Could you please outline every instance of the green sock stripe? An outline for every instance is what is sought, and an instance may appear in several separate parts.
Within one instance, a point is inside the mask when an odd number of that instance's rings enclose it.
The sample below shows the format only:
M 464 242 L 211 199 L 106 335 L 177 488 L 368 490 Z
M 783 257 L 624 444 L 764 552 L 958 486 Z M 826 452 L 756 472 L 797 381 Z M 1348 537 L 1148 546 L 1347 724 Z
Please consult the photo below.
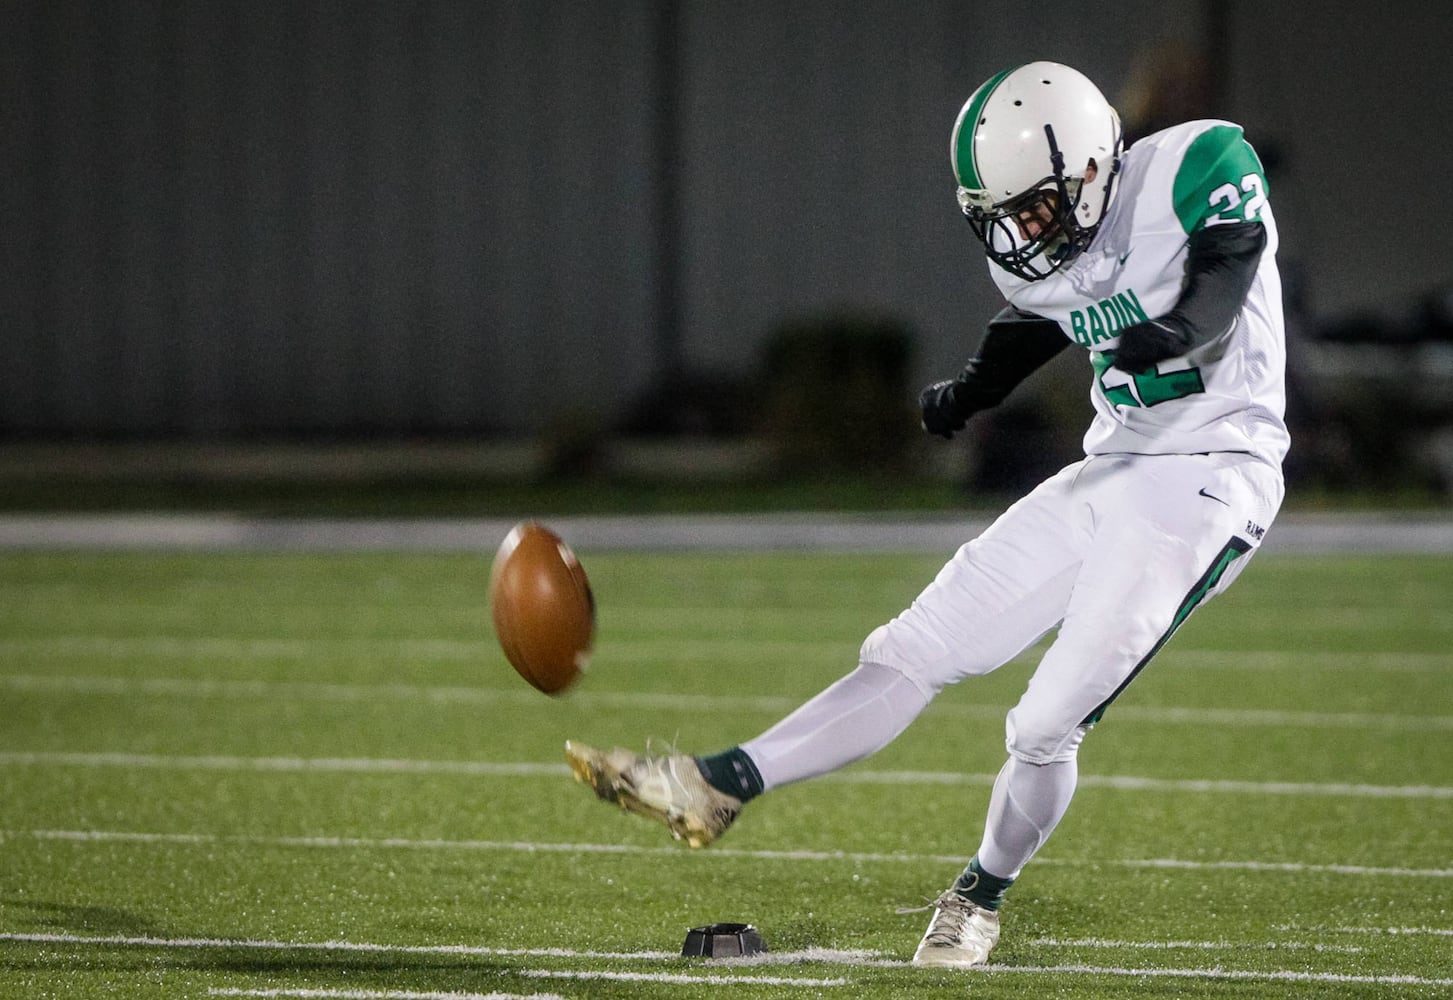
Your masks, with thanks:
M 746 752 L 739 748 L 734 748 L 733 763 L 739 778 L 740 787 L 745 794 L 737 795 L 743 801 L 755 797 L 764 791 L 764 782 L 760 772 L 755 763 Z
M 954 889 L 971 902 L 990 910 L 998 910 L 1009 887 L 1014 883 L 1015 879 L 996 876 L 983 870 L 975 856 L 954 883 Z
M 697 758 L 697 763 L 706 782 L 719 791 L 731 795 L 744 802 L 761 794 L 764 789 L 763 780 L 754 762 L 740 747 L 734 747 L 721 753 Z

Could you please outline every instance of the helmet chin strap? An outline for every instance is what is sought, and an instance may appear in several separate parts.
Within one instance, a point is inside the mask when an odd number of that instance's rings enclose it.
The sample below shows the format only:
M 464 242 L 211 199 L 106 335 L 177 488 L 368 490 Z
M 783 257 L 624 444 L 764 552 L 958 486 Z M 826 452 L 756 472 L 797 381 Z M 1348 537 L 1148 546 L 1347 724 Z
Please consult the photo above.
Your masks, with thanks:
M 1051 165 L 1060 201 L 1060 212 L 1063 218 L 1074 220 L 1078 199 L 1079 191 L 1075 191 L 1075 198 L 1071 200 L 1068 182 L 1065 176 L 1065 166 L 1064 155 L 1057 145 L 1052 124 L 1045 122 L 1044 129 L 1050 152 Z M 1059 264 L 1071 253 L 1071 239 L 1061 223 L 1060 231 L 1055 239 L 1043 249 L 1043 253 L 1046 259 Z
M 1069 181 L 1066 177 L 1064 156 L 1055 139 L 1053 127 L 1050 123 L 1045 123 L 1044 128 L 1049 149 L 1053 173 L 1062 201 L 1069 206 L 1063 215 L 1079 224 L 1077 216 L 1084 185 L 1088 180 L 1088 175 L 1075 185 L 1074 198 L 1070 198 Z M 1108 208 L 1114 185 L 1114 180 L 1120 165 L 1118 119 L 1113 152 L 1105 187 L 1105 195 L 1099 214 L 1102 220 Z M 1051 250 L 1047 249 L 1046 254 L 1054 260 L 1057 252 L 1062 254 L 1065 248 L 1062 244 Z M 1096 163 L 1092 157 L 1090 163 Z
M 1064 155 L 1056 143 L 1053 127 L 1050 123 L 1045 123 L 1044 128 L 1050 151 L 1051 165 L 1061 201 L 1061 211 L 1067 218 L 1074 219 L 1075 217 L 1082 185 L 1077 185 L 1075 196 L 1071 201 L 1068 181 L 1065 175 L 1065 164 Z
M 1050 151 L 1051 164 L 1056 178 L 1062 185 L 1064 176 L 1064 157 L 1055 140 L 1053 126 L 1047 122 L 1044 127 Z

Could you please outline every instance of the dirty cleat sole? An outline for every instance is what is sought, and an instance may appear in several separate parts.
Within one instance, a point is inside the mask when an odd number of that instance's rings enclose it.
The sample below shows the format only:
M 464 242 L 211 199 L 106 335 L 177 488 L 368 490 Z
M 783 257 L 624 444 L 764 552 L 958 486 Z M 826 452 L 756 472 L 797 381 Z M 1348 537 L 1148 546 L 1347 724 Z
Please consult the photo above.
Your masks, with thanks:
M 694 758 L 681 753 L 655 757 L 620 749 L 605 751 L 574 741 L 566 741 L 566 758 L 577 780 L 590 786 L 601 800 L 615 803 L 622 808 L 665 824 L 676 839 L 684 840 L 693 848 L 704 847 L 716 839 L 733 822 L 741 807 L 741 801 L 712 788 L 701 775 Z
M 590 785 L 600 799 L 610 802 L 618 802 L 617 785 L 619 781 L 621 768 L 611 764 L 608 754 L 589 746 L 568 740 L 565 745 L 567 761 L 577 781 Z M 629 761 L 621 760 L 627 766 L 634 762 L 633 758 Z

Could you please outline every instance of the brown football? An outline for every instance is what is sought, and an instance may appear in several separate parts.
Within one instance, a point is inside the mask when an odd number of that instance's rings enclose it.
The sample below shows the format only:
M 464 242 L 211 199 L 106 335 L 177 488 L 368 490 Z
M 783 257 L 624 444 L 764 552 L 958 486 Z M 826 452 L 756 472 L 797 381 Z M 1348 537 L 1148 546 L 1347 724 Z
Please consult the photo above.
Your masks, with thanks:
M 586 573 L 571 548 L 555 533 L 538 522 L 528 521 L 516 525 L 502 542 L 491 569 L 490 596 L 495 633 L 508 660 L 528 683 L 551 696 L 567 690 L 587 667 L 595 633 L 595 604 Z

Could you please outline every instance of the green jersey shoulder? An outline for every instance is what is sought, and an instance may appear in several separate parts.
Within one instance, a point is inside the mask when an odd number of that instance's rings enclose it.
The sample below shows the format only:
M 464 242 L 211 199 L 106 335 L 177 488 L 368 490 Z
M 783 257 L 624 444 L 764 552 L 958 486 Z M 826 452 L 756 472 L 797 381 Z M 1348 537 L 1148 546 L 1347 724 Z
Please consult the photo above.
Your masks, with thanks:
M 1261 161 L 1246 139 L 1240 126 L 1219 122 L 1210 122 L 1198 133 L 1190 141 L 1181 157 L 1172 186 L 1172 196 L 1175 213 L 1186 236 L 1215 225 L 1261 221 L 1267 205 L 1269 189 Z

